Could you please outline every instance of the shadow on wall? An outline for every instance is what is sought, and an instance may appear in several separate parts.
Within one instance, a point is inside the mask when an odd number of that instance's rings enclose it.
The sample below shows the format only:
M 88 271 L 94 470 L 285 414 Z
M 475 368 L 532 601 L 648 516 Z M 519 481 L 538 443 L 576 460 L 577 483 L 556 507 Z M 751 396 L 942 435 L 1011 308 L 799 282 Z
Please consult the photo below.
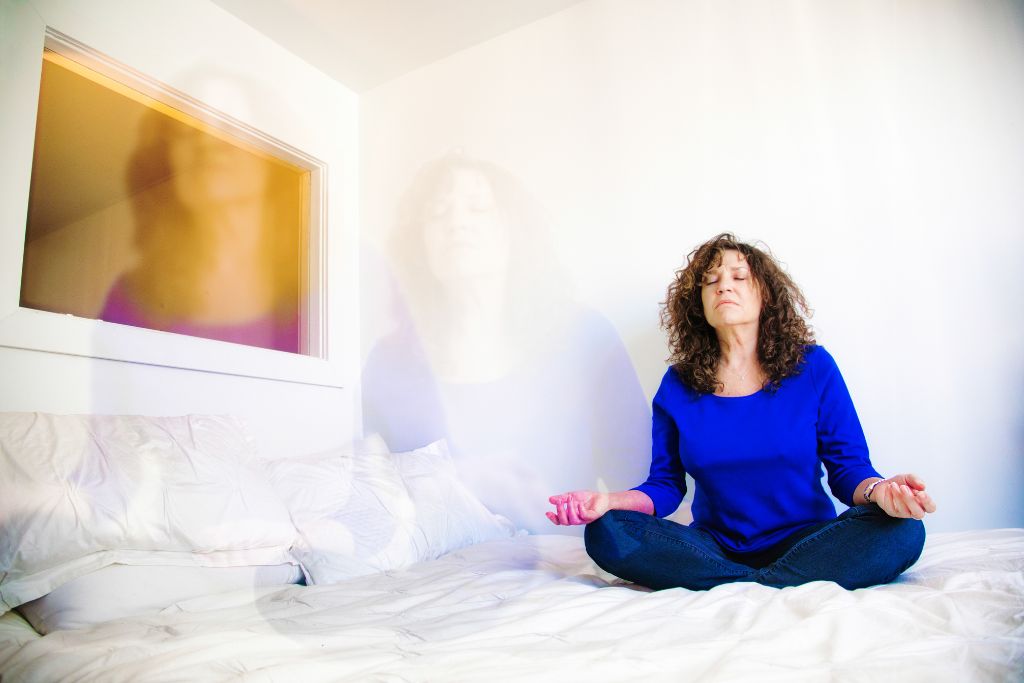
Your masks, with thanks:
M 580 488 L 624 489 L 643 481 L 650 447 L 650 412 L 635 372 L 617 332 L 604 317 L 574 301 L 551 244 L 540 207 L 513 175 L 492 163 L 453 154 L 426 163 L 403 196 L 386 258 L 400 289 L 392 328 L 375 337 L 362 372 L 364 430 L 381 434 L 393 450 L 408 450 L 446 437 L 462 478 L 489 508 L 532 532 L 556 531 L 544 516 L 550 494 Z

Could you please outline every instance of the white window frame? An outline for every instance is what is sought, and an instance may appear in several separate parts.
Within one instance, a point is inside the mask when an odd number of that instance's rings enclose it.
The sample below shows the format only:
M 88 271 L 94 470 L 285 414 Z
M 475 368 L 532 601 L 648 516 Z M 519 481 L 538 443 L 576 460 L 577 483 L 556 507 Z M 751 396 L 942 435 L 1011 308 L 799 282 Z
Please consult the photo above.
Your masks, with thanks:
M 327 164 L 282 141 L 260 132 L 257 128 L 219 112 L 183 92 L 155 80 L 40 22 L 37 36 L 20 34 L 4 48 L 8 63 L 3 74 L 4 113 L 0 115 L 0 145 L 6 152 L 0 156 L 0 168 L 5 181 L 0 189 L 0 346 L 85 357 L 333 387 L 342 387 L 341 365 L 328 359 Z M 260 149 L 310 171 L 309 223 L 306 267 L 301 270 L 303 298 L 300 304 L 300 345 L 307 353 L 297 354 L 41 311 L 19 306 L 34 136 L 44 46 L 145 94 L 218 127 Z

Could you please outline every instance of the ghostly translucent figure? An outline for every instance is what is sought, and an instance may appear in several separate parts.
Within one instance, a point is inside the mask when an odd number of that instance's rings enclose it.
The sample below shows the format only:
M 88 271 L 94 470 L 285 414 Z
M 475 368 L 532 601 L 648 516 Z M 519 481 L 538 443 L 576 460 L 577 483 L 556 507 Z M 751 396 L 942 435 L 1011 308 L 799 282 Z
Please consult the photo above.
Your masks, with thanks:
M 450 154 L 425 165 L 402 200 L 390 254 L 407 312 L 396 328 L 378 340 L 368 356 L 363 376 L 364 426 L 367 432 L 380 432 L 394 450 L 406 450 L 446 436 L 462 477 L 488 507 L 529 530 L 551 532 L 544 513 L 550 491 L 589 486 L 625 487 L 643 478 L 643 456 L 649 449 L 650 412 L 634 370 L 617 333 L 605 318 L 573 301 L 550 243 L 539 207 L 512 175 L 493 164 Z

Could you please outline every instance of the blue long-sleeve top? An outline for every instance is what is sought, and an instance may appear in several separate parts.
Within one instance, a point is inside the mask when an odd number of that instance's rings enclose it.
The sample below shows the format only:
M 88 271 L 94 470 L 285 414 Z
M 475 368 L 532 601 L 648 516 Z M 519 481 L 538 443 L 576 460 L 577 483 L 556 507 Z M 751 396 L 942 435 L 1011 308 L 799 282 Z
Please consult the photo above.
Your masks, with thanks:
M 692 505 L 693 526 L 709 531 L 724 548 L 740 553 L 763 551 L 801 528 L 836 517 L 835 509 L 821 483 L 822 465 L 827 469 L 829 487 L 837 499 L 850 506 L 857 485 L 866 478 L 880 476 L 871 465 L 866 441 L 847 387 L 832 356 L 821 346 L 808 346 L 798 373 L 783 380 L 775 393 L 763 390 L 745 397 L 725 397 L 698 393 L 684 384 L 670 366 L 653 401 L 653 436 L 651 472 L 646 482 L 635 488 L 652 498 L 657 516 L 667 516 L 677 508 L 686 492 L 685 473 L 689 473 L 697 484 Z

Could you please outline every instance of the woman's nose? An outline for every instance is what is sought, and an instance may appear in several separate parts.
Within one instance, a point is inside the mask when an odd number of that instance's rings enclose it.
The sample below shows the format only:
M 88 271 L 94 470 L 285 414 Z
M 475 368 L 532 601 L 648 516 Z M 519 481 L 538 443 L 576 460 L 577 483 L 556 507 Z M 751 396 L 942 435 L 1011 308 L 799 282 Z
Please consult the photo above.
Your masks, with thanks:
M 454 232 L 468 229 L 472 227 L 471 213 L 466 207 L 458 206 L 452 208 L 450 216 L 450 226 Z

